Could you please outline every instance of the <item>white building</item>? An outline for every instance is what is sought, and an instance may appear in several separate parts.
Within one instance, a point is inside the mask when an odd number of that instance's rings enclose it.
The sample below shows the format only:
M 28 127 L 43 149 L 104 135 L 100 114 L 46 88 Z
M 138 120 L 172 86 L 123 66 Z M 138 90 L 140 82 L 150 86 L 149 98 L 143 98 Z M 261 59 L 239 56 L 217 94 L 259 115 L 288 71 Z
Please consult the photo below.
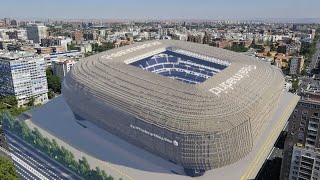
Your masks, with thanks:
M 304 63 L 304 59 L 303 56 L 296 56 L 292 57 L 290 64 L 290 69 L 289 74 L 291 75 L 295 75 L 300 74 L 303 68 Z
M 57 53 L 53 53 L 45 56 L 45 60 L 46 64 L 47 67 L 52 66 L 52 62 L 55 61 L 62 61 L 66 59 L 72 59 L 76 61 L 81 60 L 84 56 L 84 54 L 78 50 L 72 50 L 70 51 L 63 52 Z
M 92 45 L 89 43 L 84 43 L 86 44 L 77 45 L 76 48 L 77 48 L 81 51 L 79 52 L 85 53 L 92 52 Z
M 61 80 L 62 81 L 63 79 L 69 71 L 70 71 L 74 64 L 76 64 L 76 61 L 70 60 L 66 60 L 62 61 L 53 61 L 52 63 L 52 67 L 53 73 L 54 75 L 59 77 Z
M 316 180 L 320 178 L 320 170 L 319 172 L 320 166 L 320 153 L 319 149 L 315 148 L 302 147 L 302 145 L 300 144 L 296 144 L 298 145 L 293 146 L 293 151 L 291 161 L 289 180 L 308 179 Z
M 0 54 L 0 95 L 5 96 L 11 95 L 15 95 L 18 101 L 18 107 L 22 106 L 29 102 L 30 97 L 35 97 L 35 104 L 40 103 L 44 103 L 48 101 L 48 97 L 47 92 L 48 92 L 48 88 L 45 69 L 45 62 L 43 57 L 34 56 L 34 54 L 30 53 L 17 53 L 13 54 Z
M 65 51 L 67 50 L 67 46 L 71 41 L 71 40 L 69 37 L 68 39 L 64 37 L 60 36 L 61 37 L 49 37 L 41 39 L 41 46 L 43 47 L 60 46 L 64 47 Z
M 37 24 L 31 24 L 26 27 L 27 32 L 27 36 L 29 40 L 33 40 L 33 43 L 40 43 L 42 39 L 47 37 L 47 27 L 43 25 Z
M 18 39 L 23 40 L 28 40 L 27 31 L 24 29 L 18 29 L 17 32 Z
M 284 91 L 288 92 L 292 87 L 292 83 L 290 82 L 285 82 L 284 85 Z

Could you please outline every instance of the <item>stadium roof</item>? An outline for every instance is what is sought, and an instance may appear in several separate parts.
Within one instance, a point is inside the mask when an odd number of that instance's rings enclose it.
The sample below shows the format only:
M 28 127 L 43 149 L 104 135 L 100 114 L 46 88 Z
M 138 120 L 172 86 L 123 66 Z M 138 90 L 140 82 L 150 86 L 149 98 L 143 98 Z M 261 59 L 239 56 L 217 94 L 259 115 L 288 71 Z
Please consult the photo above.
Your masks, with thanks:
M 180 132 L 185 132 L 193 134 L 204 133 L 217 133 L 236 126 L 251 118 L 251 115 L 260 110 L 261 107 L 268 103 L 270 97 L 280 95 L 284 81 L 281 71 L 271 66 L 252 57 L 205 45 L 181 41 L 165 40 L 159 41 L 150 41 L 122 47 L 91 56 L 80 62 L 73 68 L 68 78 L 68 83 L 73 82 L 79 87 L 117 108 L 134 115 L 143 120 L 156 125 L 162 127 Z M 192 85 L 171 79 L 167 77 L 156 74 L 128 64 L 149 56 L 159 53 L 171 48 L 181 50 L 187 53 L 192 54 L 205 59 L 215 59 L 228 67 L 201 83 Z

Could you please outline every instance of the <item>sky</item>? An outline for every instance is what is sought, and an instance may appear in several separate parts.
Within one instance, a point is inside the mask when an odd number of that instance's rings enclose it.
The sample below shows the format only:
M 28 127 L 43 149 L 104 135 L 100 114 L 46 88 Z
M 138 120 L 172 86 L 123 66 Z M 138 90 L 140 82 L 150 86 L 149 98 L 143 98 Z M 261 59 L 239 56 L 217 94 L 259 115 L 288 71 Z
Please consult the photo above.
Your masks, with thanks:
M 0 5 L 0 18 L 7 17 L 25 19 L 29 18 L 40 19 L 46 19 L 50 18 L 55 19 L 241 19 L 264 18 L 320 18 L 320 0 L 4 0 Z

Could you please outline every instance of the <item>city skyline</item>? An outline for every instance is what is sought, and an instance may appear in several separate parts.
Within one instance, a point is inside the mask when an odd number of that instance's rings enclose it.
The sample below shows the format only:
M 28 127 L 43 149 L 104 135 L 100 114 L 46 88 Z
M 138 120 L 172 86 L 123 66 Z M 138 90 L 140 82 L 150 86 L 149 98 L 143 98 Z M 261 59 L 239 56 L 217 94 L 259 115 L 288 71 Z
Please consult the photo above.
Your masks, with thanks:
M 280 1 L 272 0 L 262 3 L 251 0 L 244 1 L 228 0 L 219 2 L 206 0 L 197 1 L 185 0 L 186 1 L 178 0 L 174 1 L 164 0 L 157 4 L 151 1 L 143 0 L 134 1 L 124 0 L 120 2 L 113 1 L 93 0 L 89 2 L 82 0 L 76 1 L 66 1 L 58 0 L 51 4 L 37 0 L 22 1 L 18 0 L 3 2 L 0 8 L 0 17 L 9 17 L 21 19 L 45 19 L 49 18 L 56 19 L 143 19 L 153 19 L 157 20 L 166 19 L 174 19 L 179 20 L 188 19 L 192 20 L 227 19 L 244 20 L 249 19 L 271 19 L 278 20 L 311 19 L 319 22 L 320 16 L 316 8 L 320 6 L 320 2 L 315 0 L 311 0 L 306 3 L 305 1 L 293 0 L 284 0 Z

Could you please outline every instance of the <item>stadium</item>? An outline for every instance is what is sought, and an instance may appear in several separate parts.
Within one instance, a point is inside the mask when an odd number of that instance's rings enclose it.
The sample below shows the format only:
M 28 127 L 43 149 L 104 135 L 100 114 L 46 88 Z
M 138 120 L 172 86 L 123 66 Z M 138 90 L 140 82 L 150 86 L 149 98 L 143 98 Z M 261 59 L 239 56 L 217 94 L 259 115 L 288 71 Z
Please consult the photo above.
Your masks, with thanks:
M 236 162 L 245 157 L 252 149 L 256 142 L 257 137 L 271 121 L 271 117 L 277 106 L 283 89 L 284 79 L 281 71 L 264 62 L 259 61 L 252 57 L 205 45 L 173 40 L 162 40 L 158 41 L 148 41 L 118 48 L 86 58 L 75 65 L 63 82 L 63 96 L 77 118 L 88 120 L 128 142 L 159 156 L 169 161 L 183 166 L 187 175 L 194 176 L 202 175 L 205 171 L 226 166 Z

